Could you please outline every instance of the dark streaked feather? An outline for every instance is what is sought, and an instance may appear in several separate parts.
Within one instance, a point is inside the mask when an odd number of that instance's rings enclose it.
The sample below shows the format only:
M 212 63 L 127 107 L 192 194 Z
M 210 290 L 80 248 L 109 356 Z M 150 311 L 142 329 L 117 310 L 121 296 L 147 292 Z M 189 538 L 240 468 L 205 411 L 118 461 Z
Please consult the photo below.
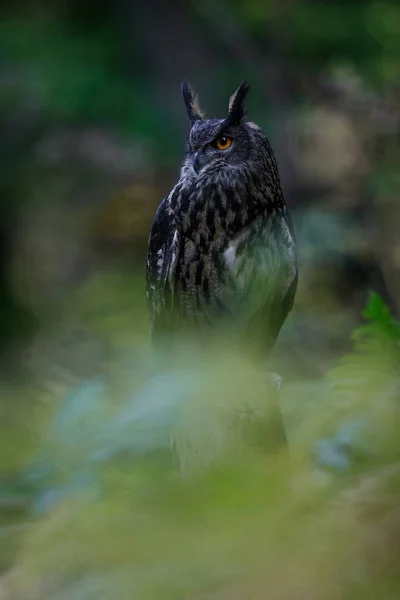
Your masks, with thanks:
M 174 275 L 179 254 L 180 240 L 179 233 L 172 218 L 168 211 L 168 201 L 170 196 L 166 196 L 160 205 L 154 218 L 149 238 L 147 265 L 147 298 L 150 316 L 152 334 L 168 328 L 171 314 L 173 309 L 175 280 Z
M 230 305 L 235 307 L 236 321 L 238 325 L 237 337 L 241 346 L 247 348 L 256 359 L 263 360 L 271 349 L 288 314 L 292 308 L 297 287 L 298 273 L 296 249 L 290 226 L 287 221 L 285 211 L 279 212 L 275 215 L 265 214 L 260 217 L 240 236 L 241 240 L 237 247 L 236 256 L 230 276 Z

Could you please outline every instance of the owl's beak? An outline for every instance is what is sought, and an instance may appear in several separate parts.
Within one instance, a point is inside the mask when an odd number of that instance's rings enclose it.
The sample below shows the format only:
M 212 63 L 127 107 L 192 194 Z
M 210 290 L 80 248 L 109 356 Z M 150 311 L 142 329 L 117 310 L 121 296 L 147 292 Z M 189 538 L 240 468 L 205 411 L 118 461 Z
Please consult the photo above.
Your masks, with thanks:
M 198 174 L 202 167 L 202 162 L 201 158 L 202 158 L 200 151 L 199 151 L 195 153 L 193 161 L 193 168 L 196 173 L 197 174 Z

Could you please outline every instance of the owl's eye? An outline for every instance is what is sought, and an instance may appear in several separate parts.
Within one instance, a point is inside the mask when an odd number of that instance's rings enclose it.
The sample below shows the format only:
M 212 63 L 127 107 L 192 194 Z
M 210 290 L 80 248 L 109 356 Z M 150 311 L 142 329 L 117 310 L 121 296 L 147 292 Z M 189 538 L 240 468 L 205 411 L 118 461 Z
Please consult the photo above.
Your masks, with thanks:
M 227 136 L 221 136 L 221 137 L 217 139 L 215 143 L 216 147 L 220 150 L 225 150 L 229 148 L 231 146 L 232 142 L 232 138 L 231 138 Z

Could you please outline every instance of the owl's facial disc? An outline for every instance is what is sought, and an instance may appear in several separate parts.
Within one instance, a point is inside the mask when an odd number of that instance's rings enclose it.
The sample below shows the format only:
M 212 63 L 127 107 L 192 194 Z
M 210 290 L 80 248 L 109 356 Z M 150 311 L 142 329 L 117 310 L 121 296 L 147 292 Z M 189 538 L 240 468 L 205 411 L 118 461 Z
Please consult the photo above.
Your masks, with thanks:
M 191 87 L 186 83 L 182 83 L 182 91 L 187 111 L 190 119 L 191 127 L 188 140 L 184 165 L 186 172 L 190 176 L 202 174 L 212 178 L 218 176 L 221 172 L 226 174 L 228 178 L 240 167 L 254 168 L 250 158 L 253 152 L 253 134 L 247 123 L 245 112 L 244 101 L 249 88 L 247 82 L 242 82 L 230 99 L 228 109 L 228 115 L 223 119 L 212 118 L 208 120 L 199 107 L 197 98 Z
M 210 119 L 198 121 L 194 124 L 189 135 L 189 140 L 188 153 L 191 160 L 190 163 L 193 170 L 197 175 L 206 168 L 222 170 L 236 168 L 248 159 L 250 147 L 250 141 L 247 129 L 244 123 L 236 125 L 229 124 L 226 119 Z
M 194 152 L 192 164 L 194 170 L 198 175 L 205 166 L 218 164 L 219 167 L 223 168 L 227 156 L 234 147 L 235 143 L 234 139 L 230 136 L 222 134 L 201 146 L 198 150 Z

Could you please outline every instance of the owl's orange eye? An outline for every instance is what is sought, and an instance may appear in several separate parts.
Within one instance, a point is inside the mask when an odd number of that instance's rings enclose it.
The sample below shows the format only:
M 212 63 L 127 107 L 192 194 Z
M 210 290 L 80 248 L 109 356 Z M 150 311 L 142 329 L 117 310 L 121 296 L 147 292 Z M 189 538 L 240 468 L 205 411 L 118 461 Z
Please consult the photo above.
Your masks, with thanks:
M 224 150 L 228 149 L 231 145 L 232 144 L 232 140 L 230 137 L 226 136 L 222 136 L 216 140 L 216 147 L 220 150 Z

